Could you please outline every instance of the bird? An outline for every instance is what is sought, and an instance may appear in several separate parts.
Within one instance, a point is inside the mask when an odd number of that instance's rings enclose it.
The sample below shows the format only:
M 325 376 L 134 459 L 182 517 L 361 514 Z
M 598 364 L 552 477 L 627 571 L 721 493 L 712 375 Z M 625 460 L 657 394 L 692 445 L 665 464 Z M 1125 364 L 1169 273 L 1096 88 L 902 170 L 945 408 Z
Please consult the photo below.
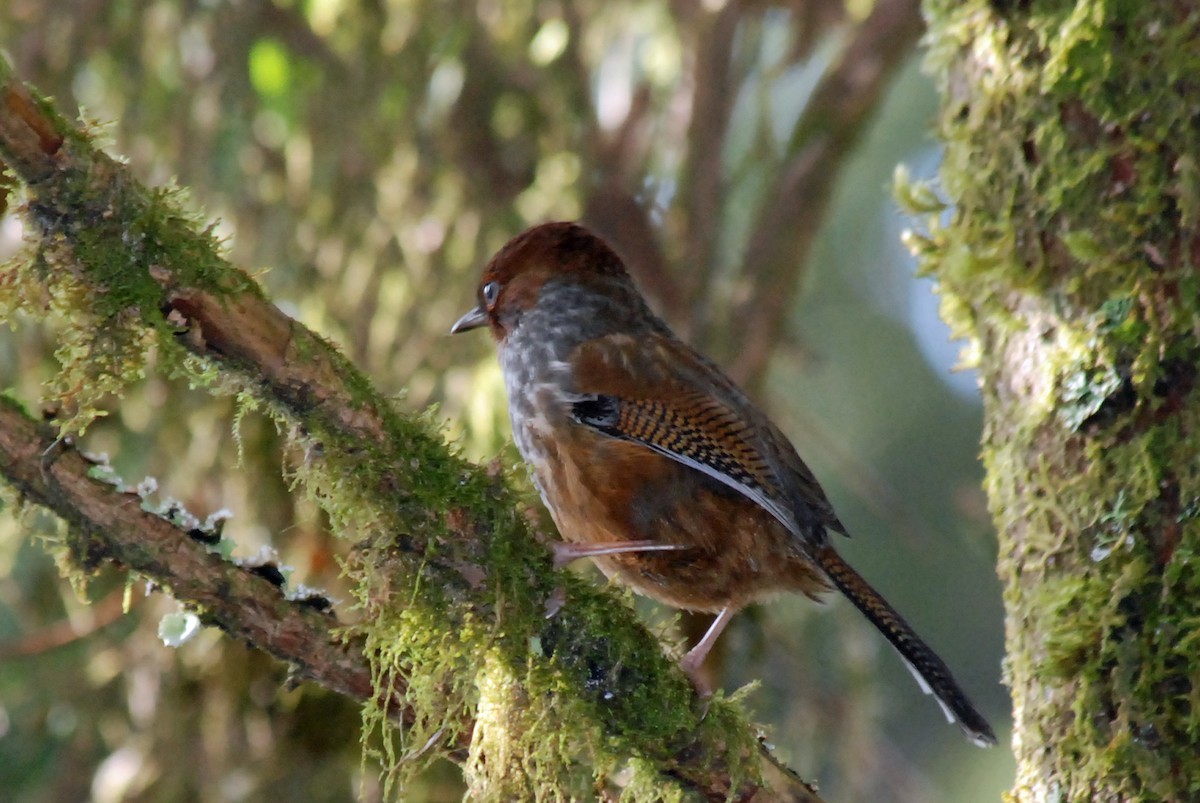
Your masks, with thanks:
M 894 609 L 837 553 L 829 533 L 848 534 L 820 485 L 787 437 L 716 364 L 680 340 L 649 308 L 618 255 L 604 240 L 574 221 L 538 224 L 509 240 L 487 263 L 477 288 L 477 304 L 452 325 L 451 334 L 487 327 L 496 342 L 515 443 L 563 540 L 553 545 L 556 566 L 590 557 L 604 575 L 672 608 L 716 614 L 708 632 L 679 661 L 683 670 L 699 687 L 698 668 L 726 625 L 741 608 L 785 592 L 799 592 L 815 600 L 836 588 L 876 627 L 899 654 L 925 692 L 933 695 L 947 716 L 979 747 L 995 744 L 995 733 L 954 679 L 947 666 Z

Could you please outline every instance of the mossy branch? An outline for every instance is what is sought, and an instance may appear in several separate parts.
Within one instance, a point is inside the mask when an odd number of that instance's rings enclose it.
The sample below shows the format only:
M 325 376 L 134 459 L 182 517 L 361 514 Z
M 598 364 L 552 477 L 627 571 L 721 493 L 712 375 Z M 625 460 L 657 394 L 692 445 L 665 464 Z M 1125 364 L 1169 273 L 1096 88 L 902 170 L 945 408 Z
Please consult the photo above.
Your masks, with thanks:
M 371 674 L 360 639 L 337 639 L 332 633 L 333 617 L 301 601 L 286 599 L 280 588 L 262 577 L 219 556 L 171 521 L 144 509 L 137 492 L 124 492 L 112 483 L 90 477 L 94 465 L 48 425 L 33 420 L 10 398 L 0 396 L 0 468 L 6 481 L 24 502 L 39 505 L 63 518 L 78 534 L 69 543 L 74 563 L 87 570 L 108 562 L 151 578 L 157 586 L 199 610 L 206 623 L 289 664 L 294 680 L 311 680 L 338 693 L 364 701 L 373 697 Z M 397 684 L 384 704 L 402 720 L 412 720 L 412 709 L 403 704 L 404 687 Z
M 700 700 L 622 595 L 555 570 L 502 476 L 461 460 L 426 419 L 396 410 L 334 347 L 272 306 L 252 279 L 223 260 L 212 237 L 180 210 L 171 195 L 141 187 L 125 167 L 94 148 L 89 139 L 16 81 L 8 65 L 0 61 L 0 157 L 25 186 L 27 224 L 39 239 L 39 258 L 11 269 L 0 284 L 19 303 L 42 292 L 67 322 L 59 394 L 71 406 L 67 427 L 86 427 L 92 403 L 140 374 L 152 346 L 167 365 L 220 392 L 235 392 L 268 410 L 288 431 L 301 486 L 328 511 L 333 529 L 360 539 L 349 569 L 363 617 L 342 667 L 353 678 L 333 687 L 364 699 L 367 731 L 382 734 L 383 758 L 395 781 L 441 754 L 462 762 L 474 795 L 496 799 L 526 799 L 606 787 L 617 772 L 632 767 L 630 790 L 642 798 L 670 797 L 818 799 L 808 787 L 770 761 L 737 702 Z M 125 547 L 96 540 L 123 505 L 118 496 L 84 506 L 82 497 L 55 493 L 84 466 L 72 452 L 51 463 L 44 498 L 29 483 L 47 465 L 25 422 L 26 442 L 2 468 L 8 480 L 73 524 L 69 544 L 79 556 L 111 557 L 172 589 L 180 598 L 209 608 L 221 600 L 209 584 L 219 570 L 166 523 L 142 518 L 115 528 L 132 540 Z M 260 617 L 297 614 L 309 628 L 322 624 L 277 598 L 254 597 L 256 580 L 229 575 Z M 303 667 L 306 656 L 264 640 L 239 619 L 222 623 L 250 642 Z M 185 560 L 169 575 L 142 535 Z M 403 692 L 405 728 L 389 725 L 390 701 Z M 365 669 L 352 661 L 360 648 L 369 666 L 373 692 L 363 687 Z

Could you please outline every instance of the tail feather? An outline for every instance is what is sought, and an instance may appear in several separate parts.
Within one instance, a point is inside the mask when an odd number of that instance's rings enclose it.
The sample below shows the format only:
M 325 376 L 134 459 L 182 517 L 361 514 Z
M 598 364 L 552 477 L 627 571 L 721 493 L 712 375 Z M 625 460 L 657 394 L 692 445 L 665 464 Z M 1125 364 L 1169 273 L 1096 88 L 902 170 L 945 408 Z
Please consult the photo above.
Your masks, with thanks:
M 957 722 L 966 735 L 978 746 L 985 747 L 996 744 L 996 738 L 988 722 L 978 712 L 958 685 L 947 666 L 918 636 L 898 612 L 828 545 L 817 551 L 816 557 L 822 569 L 837 588 L 851 601 L 897 650 L 925 693 L 933 695 L 950 721 Z

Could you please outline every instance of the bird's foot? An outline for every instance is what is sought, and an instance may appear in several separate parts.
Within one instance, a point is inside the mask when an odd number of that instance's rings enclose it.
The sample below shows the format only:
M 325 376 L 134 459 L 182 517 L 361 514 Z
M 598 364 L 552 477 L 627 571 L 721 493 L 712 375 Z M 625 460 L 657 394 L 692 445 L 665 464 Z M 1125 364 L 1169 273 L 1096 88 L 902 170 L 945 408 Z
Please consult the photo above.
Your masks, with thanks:
M 644 540 L 629 540 L 599 543 L 587 543 L 555 542 L 552 546 L 555 567 L 560 568 L 580 558 L 634 552 L 686 550 L 687 546 Z
M 713 691 L 711 676 L 704 668 L 704 661 L 711 649 L 726 626 L 732 618 L 735 611 L 730 606 L 722 609 L 699 642 L 688 651 L 680 661 L 680 667 L 692 683 L 699 695 L 703 698 L 711 697 Z

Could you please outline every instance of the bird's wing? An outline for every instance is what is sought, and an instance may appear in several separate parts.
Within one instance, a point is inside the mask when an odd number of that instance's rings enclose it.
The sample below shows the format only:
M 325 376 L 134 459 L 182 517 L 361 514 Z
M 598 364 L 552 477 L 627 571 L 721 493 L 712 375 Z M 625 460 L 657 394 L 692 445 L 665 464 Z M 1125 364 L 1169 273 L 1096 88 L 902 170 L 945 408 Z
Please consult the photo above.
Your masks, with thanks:
M 636 442 L 722 482 L 761 506 L 797 536 L 822 540 L 825 527 L 844 532 L 821 488 L 789 442 L 719 369 L 677 339 L 656 333 L 636 339 L 618 335 L 593 339 L 578 348 L 571 361 L 578 398 L 572 402 L 571 416 L 579 423 L 611 437 Z

